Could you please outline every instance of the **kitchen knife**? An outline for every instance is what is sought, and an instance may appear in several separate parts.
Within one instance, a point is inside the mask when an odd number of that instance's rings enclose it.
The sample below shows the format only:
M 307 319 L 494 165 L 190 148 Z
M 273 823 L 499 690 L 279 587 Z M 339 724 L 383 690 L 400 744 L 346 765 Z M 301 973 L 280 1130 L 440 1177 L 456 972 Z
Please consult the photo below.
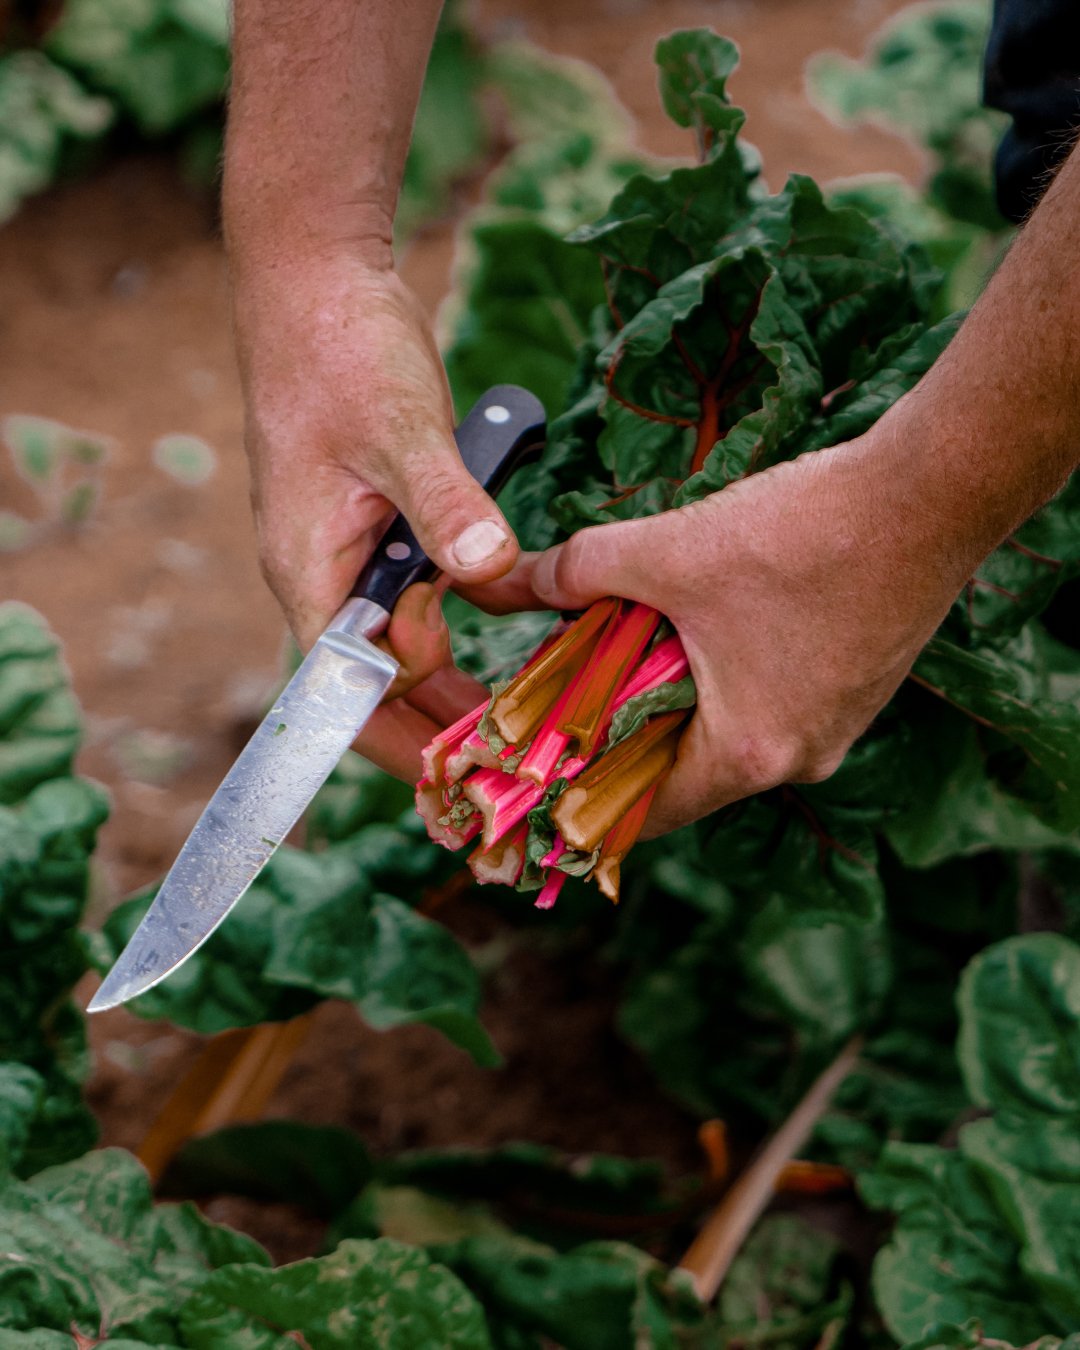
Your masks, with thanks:
M 371 641 L 385 630 L 397 599 L 410 584 L 432 578 L 437 570 L 421 549 L 404 518 L 395 516 L 359 577 L 351 595 L 313 647 L 253 735 L 199 819 L 141 923 L 88 1006 L 89 1013 L 109 1009 L 150 989 L 183 963 L 224 920 L 290 830 L 381 701 L 399 665 Z M 504 384 L 488 390 L 454 432 L 464 463 L 475 478 L 494 495 L 518 465 L 541 450 L 545 434 L 544 411 L 538 399 L 523 388 Z

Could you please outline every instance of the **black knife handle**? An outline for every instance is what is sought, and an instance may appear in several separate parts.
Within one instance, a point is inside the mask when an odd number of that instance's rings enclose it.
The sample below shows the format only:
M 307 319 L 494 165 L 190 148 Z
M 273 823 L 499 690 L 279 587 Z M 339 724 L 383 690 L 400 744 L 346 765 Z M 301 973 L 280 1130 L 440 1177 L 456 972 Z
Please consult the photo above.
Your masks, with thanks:
M 532 393 L 515 385 L 497 385 L 488 390 L 477 402 L 454 432 L 464 465 L 490 495 L 496 495 L 519 465 L 539 456 L 544 444 L 546 429 L 544 407 Z M 432 580 L 438 569 L 421 548 L 403 514 L 395 515 L 352 590 L 353 596 L 372 601 L 389 614 L 406 588 L 416 582 Z

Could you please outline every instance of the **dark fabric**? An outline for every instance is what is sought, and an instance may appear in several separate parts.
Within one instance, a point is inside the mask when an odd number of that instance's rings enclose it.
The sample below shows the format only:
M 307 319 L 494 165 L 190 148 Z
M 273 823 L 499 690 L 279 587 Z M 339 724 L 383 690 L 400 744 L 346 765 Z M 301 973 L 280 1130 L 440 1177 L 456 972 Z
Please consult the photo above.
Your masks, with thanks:
M 1029 213 L 1045 189 L 1050 173 L 1067 153 L 1080 127 L 1080 0 L 996 0 L 985 68 L 985 103 L 1012 116 L 1013 124 L 1001 143 L 995 164 L 998 206 L 1008 219 L 1019 222 Z

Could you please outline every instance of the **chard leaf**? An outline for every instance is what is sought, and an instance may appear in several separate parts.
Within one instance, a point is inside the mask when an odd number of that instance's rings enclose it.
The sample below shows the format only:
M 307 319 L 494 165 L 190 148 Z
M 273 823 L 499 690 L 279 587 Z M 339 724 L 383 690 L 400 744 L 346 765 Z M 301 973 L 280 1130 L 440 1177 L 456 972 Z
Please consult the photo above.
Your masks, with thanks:
M 494 1065 L 499 1059 L 478 1018 L 480 980 L 469 958 L 448 931 L 393 895 L 372 889 L 384 878 L 399 886 L 404 878 L 418 881 L 445 866 L 441 857 L 415 847 L 416 821 L 403 831 L 374 821 L 349 840 L 315 855 L 281 847 L 229 921 L 169 979 L 134 1002 L 134 1011 L 149 1018 L 165 1017 L 208 1035 L 232 1026 L 293 1017 L 323 998 L 343 998 L 355 1003 L 363 1018 L 379 1030 L 419 1021 L 436 1028 L 482 1063 Z M 112 912 L 95 951 L 96 964 L 106 969 L 129 938 L 153 897 L 149 892 Z
M 152 1344 L 181 1344 L 177 1314 L 184 1297 L 204 1282 L 208 1270 L 237 1261 L 267 1264 L 269 1259 L 253 1240 L 207 1222 L 192 1205 L 154 1207 L 147 1175 L 131 1155 L 116 1149 L 107 1149 L 41 1172 L 29 1182 L 10 1181 L 0 1193 L 0 1229 L 4 1236 L 0 1268 L 0 1325 L 17 1330 L 52 1329 L 97 1338 L 105 1328 L 108 1336 Z
M 202 1196 L 227 1193 L 296 1204 L 330 1219 L 372 1179 L 373 1163 L 366 1149 L 354 1133 L 338 1127 L 312 1125 L 290 1120 L 270 1120 L 233 1125 L 187 1140 L 169 1164 L 157 1190 L 164 1196 Z
M 50 56 L 85 77 L 92 86 L 108 93 L 124 108 L 144 135 L 155 136 L 174 130 L 197 113 L 220 103 L 224 96 L 228 67 L 227 30 L 209 31 L 205 23 L 190 24 L 182 6 L 160 3 L 131 4 L 129 0 L 69 0 L 44 44 Z
M 791 1348 L 840 1335 L 851 1314 L 852 1288 L 842 1275 L 842 1248 L 826 1234 L 793 1216 L 774 1215 L 761 1220 L 734 1261 L 718 1295 L 718 1314 L 727 1334 L 739 1342 Z
M 810 89 L 832 114 L 847 122 L 868 120 L 904 130 L 931 153 L 933 167 L 928 198 L 944 212 L 985 229 L 1000 230 L 1004 224 L 996 208 L 991 173 L 992 153 L 1004 127 L 1003 115 L 985 107 L 981 96 L 981 71 L 989 24 L 988 8 L 976 0 L 953 0 L 951 4 L 903 11 L 877 35 L 866 58 L 858 62 L 831 52 L 814 59 L 809 70 Z
M 0 874 L 0 1073 L 14 1097 L 2 1127 L 10 1164 L 24 1174 L 79 1154 L 93 1143 L 98 1129 L 80 1096 L 88 1067 L 85 1030 L 68 994 L 88 966 L 77 928 L 86 899 L 90 852 L 108 809 L 103 792 L 92 784 L 71 776 L 72 758 L 79 739 L 79 719 L 56 642 L 40 618 L 24 605 L 0 604 L 0 803 Z
M 893 1236 L 874 1261 L 873 1294 L 889 1329 L 900 1342 L 921 1338 L 929 1324 L 977 1318 L 988 1335 L 1025 1346 L 1048 1329 L 1046 1315 L 1041 1313 L 1021 1268 L 1019 1242 L 1006 1230 L 988 1187 L 959 1154 L 930 1146 L 891 1144 L 885 1148 L 876 1172 L 860 1181 L 862 1196 L 872 1207 L 889 1209 L 898 1216 Z
M 692 677 L 686 676 L 681 680 L 662 684 L 630 699 L 613 715 L 605 746 L 609 749 L 639 730 L 648 718 L 658 713 L 677 710 L 693 706 L 696 701 L 696 691 Z
M 482 1308 L 453 1274 L 414 1249 L 388 1239 L 344 1241 L 332 1254 L 270 1271 L 255 1265 L 232 1264 L 211 1274 L 180 1311 L 185 1342 L 194 1350 L 229 1350 L 241 1343 L 252 1350 L 289 1350 L 299 1337 L 326 1350 L 421 1350 L 436 1346 L 450 1350 L 491 1350 Z
M 916 663 L 915 675 L 933 691 L 999 734 L 1019 752 L 1014 758 L 1004 757 L 997 777 L 1004 787 L 1042 820 L 1056 830 L 1074 832 L 1080 824 L 1080 711 L 1074 701 L 1054 698 L 1048 670 L 1032 635 L 1026 632 L 1005 645 L 965 649 L 941 636 L 933 638 Z
M 434 1247 L 431 1253 L 456 1273 L 490 1311 L 491 1319 L 521 1335 L 533 1334 L 549 1338 L 567 1350 L 621 1350 L 629 1344 L 648 1350 L 675 1350 L 675 1346 L 708 1344 L 709 1321 L 707 1312 L 692 1293 L 686 1276 L 671 1272 L 637 1248 L 614 1242 L 591 1242 L 562 1254 L 547 1246 L 523 1238 L 484 1235 Z
M 724 133 L 732 129 L 732 110 L 726 95 L 726 82 L 739 64 L 739 51 L 733 42 L 699 28 L 674 33 L 657 44 L 655 58 L 658 69 L 660 94 L 665 111 L 679 126 L 695 129 L 701 149 L 707 153 L 712 149 L 716 133 Z
M 1005 1227 L 1020 1244 L 1019 1264 L 1037 1292 L 1044 1314 L 1044 1325 L 1074 1326 L 1080 1314 L 1080 1257 L 1076 1254 L 1080 1228 L 1075 1201 L 1080 1177 L 1080 1144 L 1077 1132 L 1077 1117 L 1036 1119 L 1002 1110 L 992 1119 L 966 1125 L 959 1136 L 961 1153 L 992 1194 Z
M 871 1205 L 890 1208 L 899 1215 L 893 1237 L 874 1262 L 874 1287 L 889 1329 L 901 1340 L 923 1336 L 928 1321 L 958 1322 L 976 1316 L 987 1336 L 1024 1345 L 1045 1333 L 1066 1330 L 1080 1315 L 1074 1205 L 1080 1162 L 1076 1141 L 1080 1109 L 1077 1072 L 1080 1020 L 1073 989 L 1080 956 L 1077 946 L 1059 935 L 1035 932 L 994 944 L 972 962 L 961 983 L 959 1058 L 966 1085 L 976 1103 L 993 1107 L 995 1115 L 963 1126 L 957 1150 L 896 1145 L 886 1148 L 877 1170 L 862 1179 L 863 1195 Z
M 1038 1114 L 1066 1115 L 1080 1119 L 1080 948 L 1067 939 L 1048 932 L 1013 937 L 992 947 L 972 961 L 964 975 L 958 997 L 963 1025 L 957 1053 L 967 1092 L 976 1105 L 1025 1115 Z

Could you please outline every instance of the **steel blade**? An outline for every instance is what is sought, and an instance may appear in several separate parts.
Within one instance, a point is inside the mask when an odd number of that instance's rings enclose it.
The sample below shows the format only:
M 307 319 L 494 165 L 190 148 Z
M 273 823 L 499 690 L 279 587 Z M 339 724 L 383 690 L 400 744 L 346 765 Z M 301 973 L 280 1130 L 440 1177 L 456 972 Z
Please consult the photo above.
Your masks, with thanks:
M 397 663 L 362 636 L 331 629 L 322 635 L 263 721 L 208 804 L 141 923 L 87 1008 L 91 1013 L 114 1007 L 152 988 L 187 959 L 223 921 L 291 829 L 379 703 L 397 671 Z

